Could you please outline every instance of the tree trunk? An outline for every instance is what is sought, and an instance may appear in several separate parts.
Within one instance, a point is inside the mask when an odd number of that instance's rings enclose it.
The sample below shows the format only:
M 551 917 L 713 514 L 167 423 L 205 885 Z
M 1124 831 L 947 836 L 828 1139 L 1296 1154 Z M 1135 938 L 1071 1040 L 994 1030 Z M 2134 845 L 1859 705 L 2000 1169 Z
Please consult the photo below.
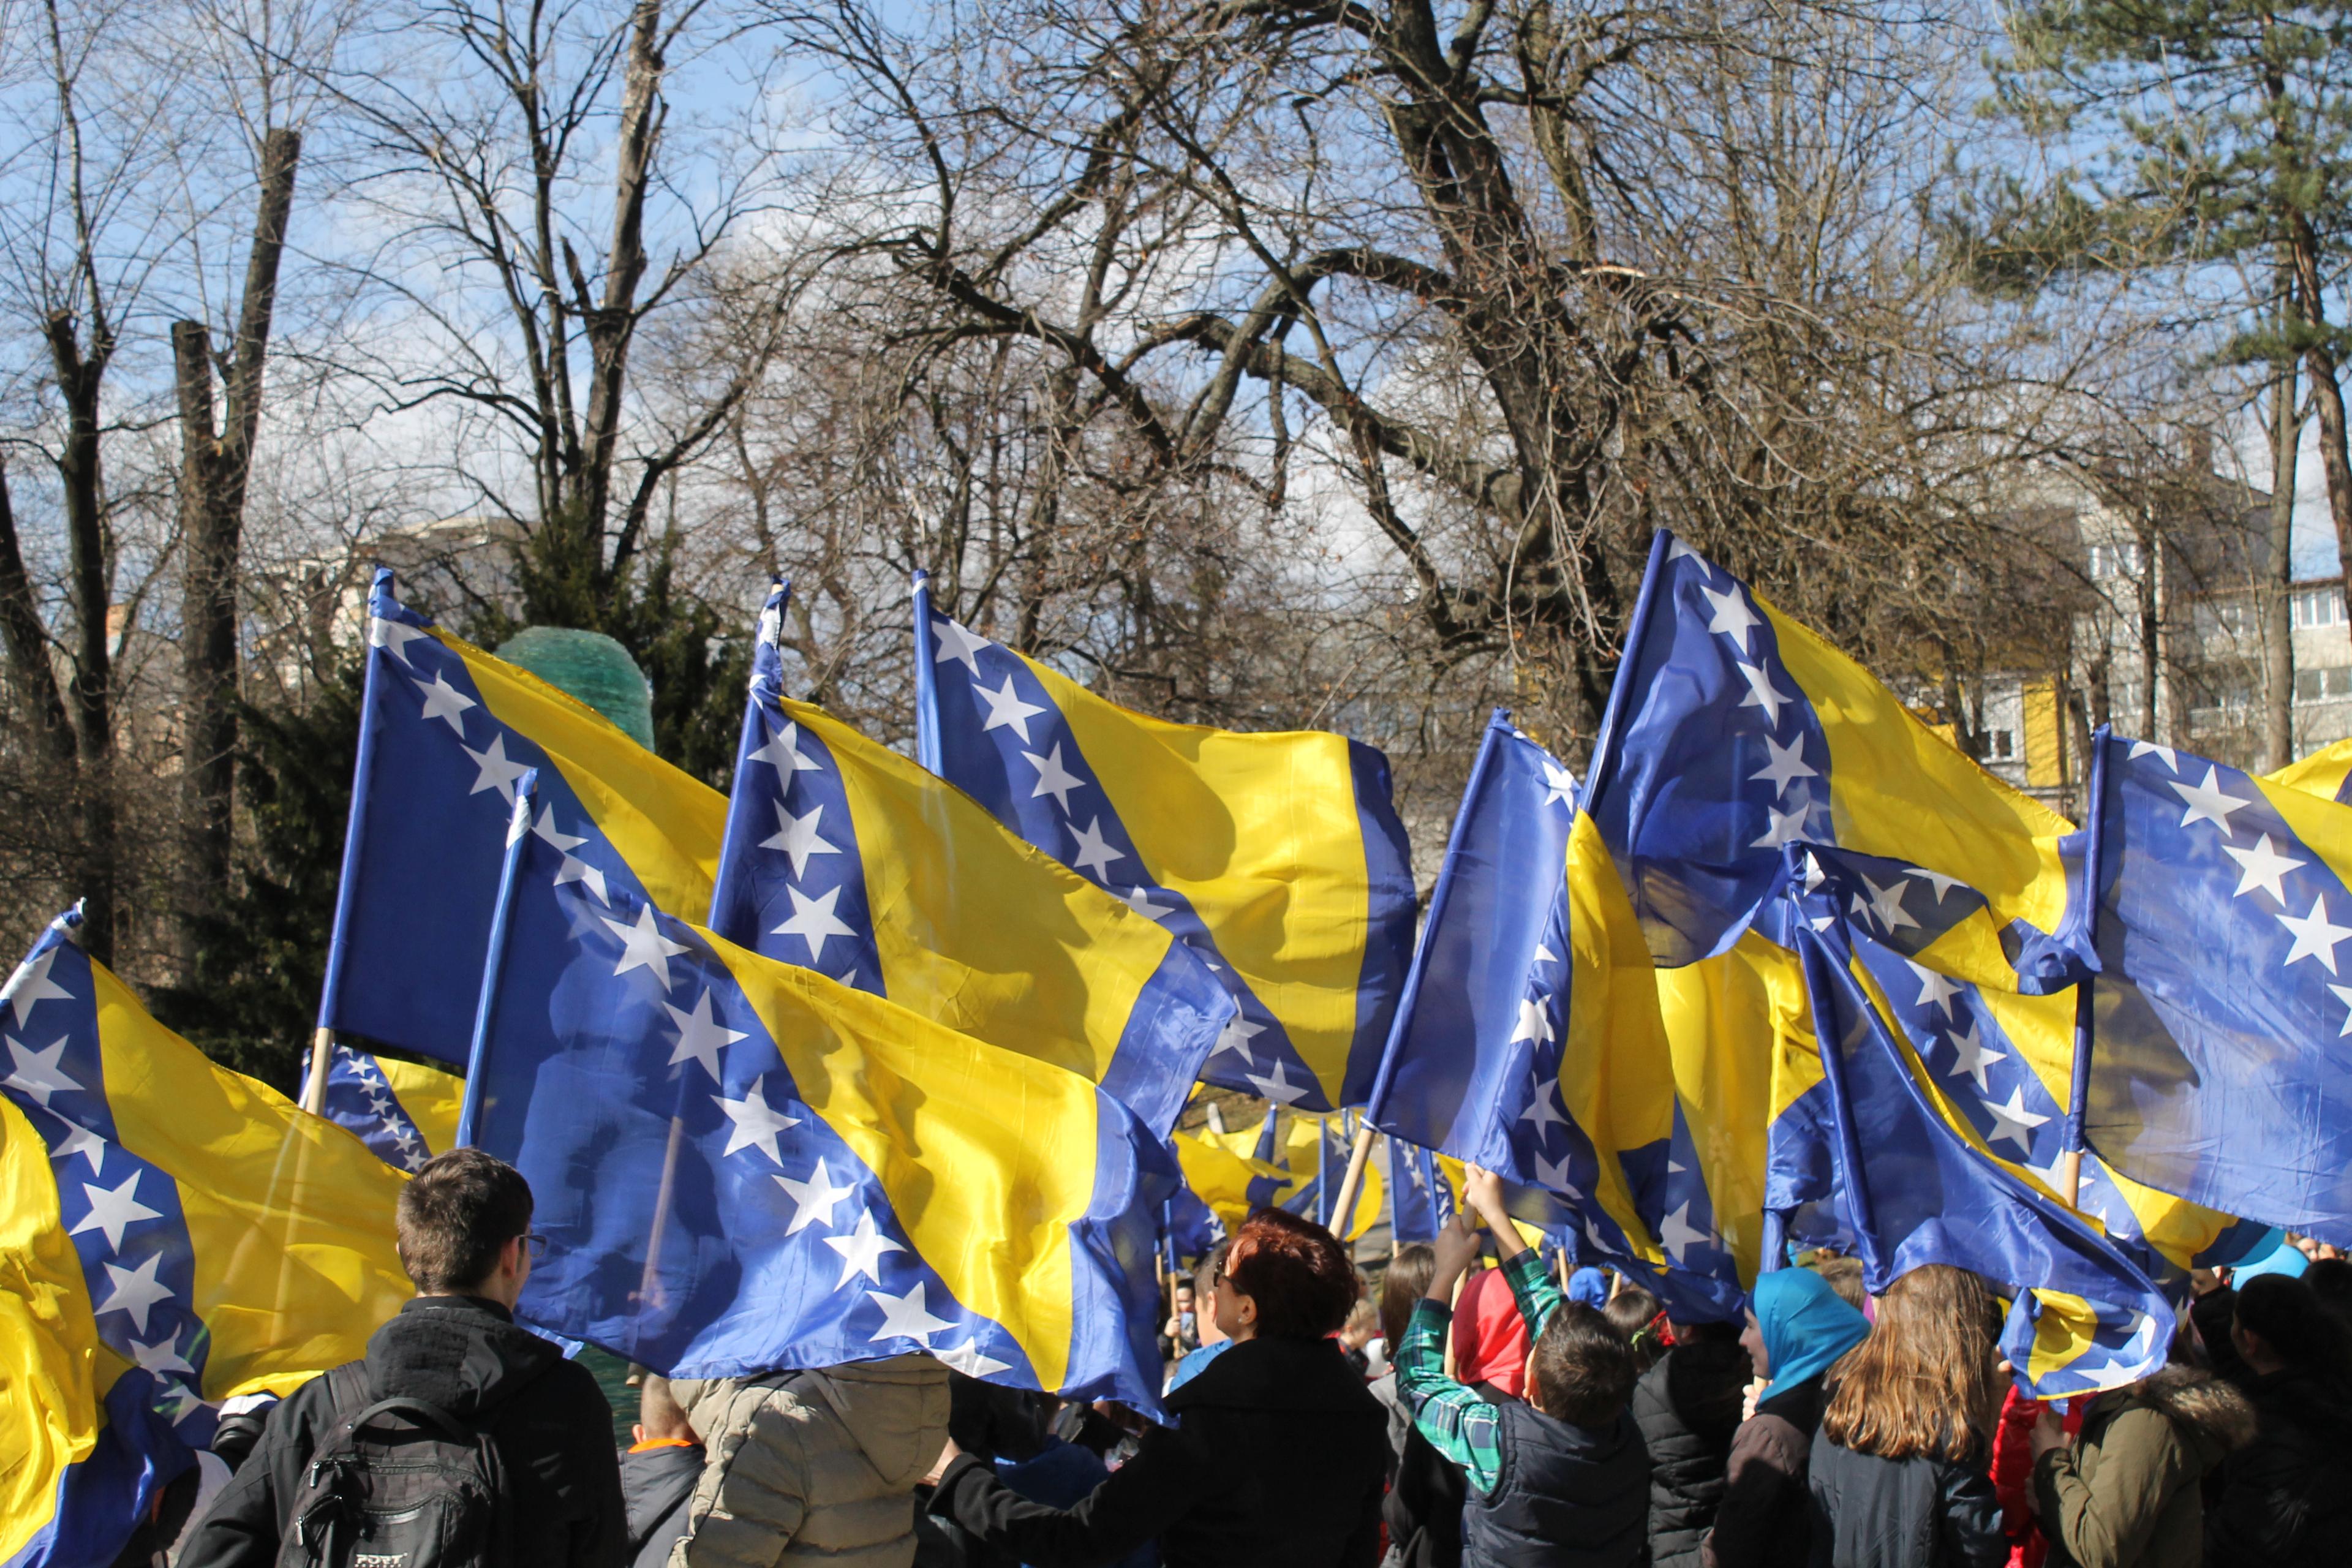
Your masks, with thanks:
M 116 816 L 112 791 L 111 657 L 109 633 L 110 593 L 100 453 L 100 391 L 111 345 L 102 325 L 94 324 L 92 350 L 84 356 L 72 313 L 58 310 L 47 318 L 45 330 L 65 414 L 65 434 L 55 461 L 62 490 L 68 546 L 69 595 L 76 625 L 75 667 L 67 693 L 74 724 L 79 770 L 79 893 L 84 903 L 83 945 L 102 963 L 112 962 L 117 897 Z
M 215 430 L 211 340 L 204 323 L 185 320 L 173 326 L 177 405 L 182 432 L 180 509 L 185 553 L 181 654 L 186 756 L 184 816 L 184 896 L 180 901 L 178 940 L 184 984 L 195 958 L 201 904 L 224 888 L 230 868 L 240 668 L 237 609 L 243 509 L 248 486 L 277 285 L 299 154 L 299 135 L 278 128 L 263 139 L 257 211 L 232 354 L 225 377 L 226 402 L 222 426 Z
M 2291 359 L 2281 364 L 2273 384 L 2273 473 L 2268 554 L 2261 598 L 2265 695 L 2263 771 L 2273 771 L 2294 760 L 2293 718 L 2294 679 L 2292 594 L 2293 580 L 2292 528 L 2301 422 L 2298 406 L 2299 392 L 2296 366 Z
M 22 556 L 5 462 L 0 462 L 0 641 L 4 641 L 11 679 L 34 714 L 36 736 L 43 754 L 52 765 L 69 776 L 77 766 L 77 750 L 67 706 L 50 656 L 47 636 Z

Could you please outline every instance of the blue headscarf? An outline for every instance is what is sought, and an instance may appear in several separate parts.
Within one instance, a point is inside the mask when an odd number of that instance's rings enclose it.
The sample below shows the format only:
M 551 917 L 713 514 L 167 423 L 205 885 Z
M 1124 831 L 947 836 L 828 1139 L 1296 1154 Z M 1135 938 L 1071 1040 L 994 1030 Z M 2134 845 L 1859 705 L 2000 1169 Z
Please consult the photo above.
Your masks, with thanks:
M 1790 1267 L 1759 1275 L 1750 1298 L 1750 1308 L 1757 1318 L 1769 1366 L 1769 1386 L 1789 1388 L 1817 1375 L 1868 1335 L 1870 1324 L 1861 1312 L 1844 1301 L 1819 1274 L 1806 1268 Z
M 1577 1268 L 1570 1279 L 1567 1294 L 1570 1300 L 1598 1308 L 1604 1307 L 1610 1298 L 1607 1275 L 1598 1268 L 1587 1266 Z

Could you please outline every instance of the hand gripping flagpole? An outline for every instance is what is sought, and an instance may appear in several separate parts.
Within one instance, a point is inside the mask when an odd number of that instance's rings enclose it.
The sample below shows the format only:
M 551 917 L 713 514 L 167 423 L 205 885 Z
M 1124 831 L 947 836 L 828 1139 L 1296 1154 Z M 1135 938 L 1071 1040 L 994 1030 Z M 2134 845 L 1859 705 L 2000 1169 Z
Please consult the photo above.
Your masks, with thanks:
M 455 1143 L 459 1147 L 472 1147 L 485 1084 L 484 1057 L 495 1014 L 508 942 L 509 921 L 520 858 L 529 834 L 539 773 L 536 768 L 526 771 L 518 781 L 488 937 Z
M 2070 1207 L 2077 1206 L 2085 1143 L 2084 1128 L 2095 1033 L 2094 976 L 2086 973 L 2076 984 L 2075 1012 L 2068 1105 L 2062 1144 L 2062 1196 Z M 2084 902 L 2081 938 L 2086 959 L 2095 966 L 2097 962 L 2095 933 L 2101 897 L 2104 852 L 2105 778 L 2111 729 L 2102 724 L 2093 736 L 2083 877 Z

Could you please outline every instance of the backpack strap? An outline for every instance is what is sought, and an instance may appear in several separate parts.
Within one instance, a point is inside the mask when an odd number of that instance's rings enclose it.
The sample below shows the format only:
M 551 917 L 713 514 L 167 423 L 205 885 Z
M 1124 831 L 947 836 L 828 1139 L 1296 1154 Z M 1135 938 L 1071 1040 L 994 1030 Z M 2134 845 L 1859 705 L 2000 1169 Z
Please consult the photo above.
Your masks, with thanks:
M 321 1374 L 326 1385 L 330 1411 L 328 1427 L 332 1430 L 367 1405 L 368 1377 L 364 1359 L 341 1364 Z

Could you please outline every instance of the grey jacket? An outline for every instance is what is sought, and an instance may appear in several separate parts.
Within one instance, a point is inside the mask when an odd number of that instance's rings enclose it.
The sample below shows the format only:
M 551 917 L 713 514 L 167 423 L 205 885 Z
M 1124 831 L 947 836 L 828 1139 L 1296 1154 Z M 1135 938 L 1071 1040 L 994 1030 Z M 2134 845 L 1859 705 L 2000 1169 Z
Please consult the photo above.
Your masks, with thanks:
M 948 1438 L 948 1369 L 929 1356 L 912 1354 L 762 1378 L 675 1382 L 671 1387 L 709 1456 L 688 1507 L 686 1535 L 670 1555 L 670 1568 L 778 1568 L 782 1564 L 824 1563 L 830 1568 L 909 1568 L 915 1553 L 913 1488 L 938 1458 Z

